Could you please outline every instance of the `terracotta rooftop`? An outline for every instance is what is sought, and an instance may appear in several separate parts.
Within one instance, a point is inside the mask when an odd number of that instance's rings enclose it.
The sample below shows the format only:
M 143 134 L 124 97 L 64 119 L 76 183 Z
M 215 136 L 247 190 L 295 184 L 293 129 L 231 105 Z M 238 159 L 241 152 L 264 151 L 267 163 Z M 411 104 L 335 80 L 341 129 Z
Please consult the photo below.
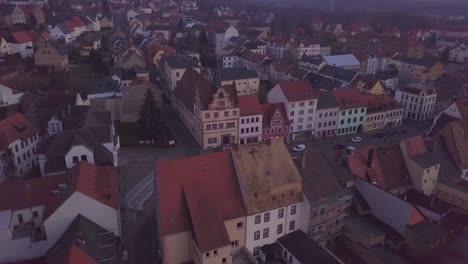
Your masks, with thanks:
M 255 94 L 251 94 L 253 95 L 248 95 L 238 96 L 240 112 L 240 116 L 246 116 L 257 115 L 262 114 L 262 108 L 260 104 L 258 96 Z
M 0 151 L 6 151 L 12 142 L 19 139 L 23 140 L 28 138 L 38 133 L 38 129 L 33 125 L 34 124 L 21 114 L 17 113 L 1 121 L 0 122 Z
M 409 157 L 413 157 L 423 153 L 427 151 L 423 137 L 419 135 L 420 136 L 415 136 L 410 138 L 404 139 L 400 144 L 404 144 Z
M 304 80 L 300 80 L 288 81 L 283 80 L 278 82 L 278 84 L 287 100 L 290 102 L 307 100 L 316 99 L 318 95 L 317 94 L 317 93 L 312 87 L 309 82 L 308 82 Z
M 351 88 L 343 88 L 332 91 L 334 94 L 338 104 L 340 107 L 340 109 L 347 109 L 358 108 L 367 107 L 367 101 L 360 90 L 359 89 Z
M 222 246 L 230 245 L 229 238 L 227 240 L 224 225 L 225 221 L 245 216 L 245 211 L 234 166 L 230 152 L 215 152 L 197 156 L 174 160 L 157 160 L 155 174 L 157 190 L 159 194 L 158 205 L 160 216 L 160 231 L 162 236 L 193 230 L 198 247 L 203 251 L 218 248 Z

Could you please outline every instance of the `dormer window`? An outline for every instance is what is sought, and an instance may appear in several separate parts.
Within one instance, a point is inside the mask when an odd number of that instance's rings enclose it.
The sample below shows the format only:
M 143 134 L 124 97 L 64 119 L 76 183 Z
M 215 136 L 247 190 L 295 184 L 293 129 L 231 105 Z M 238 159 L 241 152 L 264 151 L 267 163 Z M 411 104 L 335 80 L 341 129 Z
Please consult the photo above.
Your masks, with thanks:
M 62 123 L 56 119 L 54 117 L 48 124 L 48 131 L 50 135 L 55 135 L 61 133 L 63 130 Z

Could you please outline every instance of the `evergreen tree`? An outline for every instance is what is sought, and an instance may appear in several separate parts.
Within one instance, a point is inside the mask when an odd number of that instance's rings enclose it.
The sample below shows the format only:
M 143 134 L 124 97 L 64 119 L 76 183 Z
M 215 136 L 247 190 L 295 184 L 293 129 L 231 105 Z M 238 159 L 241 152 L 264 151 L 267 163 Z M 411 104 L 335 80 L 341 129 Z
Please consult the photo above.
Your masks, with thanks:
M 160 114 L 160 110 L 157 103 L 154 98 L 154 95 L 151 89 L 148 88 L 147 92 L 145 94 L 145 99 L 143 105 L 141 106 L 138 124 L 142 132 L 142 136 L 146 139 L 153 139 L 157 138 L 160 134 L 161 125 Z

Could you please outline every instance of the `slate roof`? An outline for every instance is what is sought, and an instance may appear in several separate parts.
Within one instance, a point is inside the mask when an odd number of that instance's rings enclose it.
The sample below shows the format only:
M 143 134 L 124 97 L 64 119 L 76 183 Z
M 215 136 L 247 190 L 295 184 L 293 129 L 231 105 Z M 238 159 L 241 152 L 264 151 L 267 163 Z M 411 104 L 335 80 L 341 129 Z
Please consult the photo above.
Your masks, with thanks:
M 228 68 L 224 69 L 220 69 L 219 76 L 220 81 L 225 81 L 238 80 L 247 79 L 258 78 L 258 75 L 256 71 L 253 71 L 236 68 Z
M 86 96 L 94 94 L 106 93 L 111 92 L 118 92 L 119 90 L 119 84 L 114 80 L 110 78 L 101 78 L 97 79 L 81 79 L 80 82 L 80 93 L 82 96 Z
M 166 60 L 170 68 L 174 69 L 195 68 L 199 68 L 199 60 L 186 55 L 178 54 L 174 54 L 176 55 L 170 55 L 166 57 Z
M 289 102 L 308 100 L 314 99 L 317 98 L 317 93 L 307 81 L 302 80 L 298 80 L 288 81 L 282 80 L 278 82 L 278 84 L 284 95 Z
M 52 106 L 48 108 L 38 108 L 37 110 L 27 114 L 26 117 L 38 127 L 42 130 L 46 130 L 48 127 L 48 122 L 54 117 L 61 121 L 63 129 L 66 130 L 75 129 L 83 127 L 86 119 L 88 115 L 90 108 L 89 106 L 74 106 Z
M 434 66 L 439 60 L 438 58 L 431 56 L 424 56 L 424 57 L 420 59 L 410 58 L 409 57 L 401 59 L 404 62 L 410 64 L 412 64 L 427 67 L 425 68 L 430 68 Z
M 353 66 L 360 65 L 360 63 L 353 54 L 343 54 L 345 55 L 340 55 L 324 56 L 323 59 L 329 65 L 340 67 Z
M 319 70 L 318 74 L 331 77 L 338 80 L 345 81 L 351 83 L 358 74 L 359 73 L 357 73 L 353 71 L 342 69 L 342 68 L 329 65 L 325 65 Z
M 412 158 L 417 164 L 423 168 L 429 168 L 439 164 L 439 163 L 434 153 L 429 152 L 425 152 L 420 154 L 419 154 L 412 157 Z
M 309 240 L 306 234 L 300 230 L 296 230 L 278 239 L 278 243 L 283 247 L 298 260 L 298 262 L 303 264 L 308 263 L 333 264 L 337 264 L 342 263 L 331 255 L 323 248 L 311 240 Z
M 338 107 L 338 104 L 335 97 L 332 92 L 325 92 L 321 91 L 318 93 L 317 110 L 323 109 L 336 108 Z
M 303 181 L 302 180 L 303 193 L 308 199 L 308 201 L 312 203 L 325 200 L 341 193 L 343 189 L 336 176 L 330 166 L 331 166 L 320 151 L 311 151 L 303 153 L 305 156 L 305 164 L 304 168 L 300 163 L 297 167 L 302 177 Z

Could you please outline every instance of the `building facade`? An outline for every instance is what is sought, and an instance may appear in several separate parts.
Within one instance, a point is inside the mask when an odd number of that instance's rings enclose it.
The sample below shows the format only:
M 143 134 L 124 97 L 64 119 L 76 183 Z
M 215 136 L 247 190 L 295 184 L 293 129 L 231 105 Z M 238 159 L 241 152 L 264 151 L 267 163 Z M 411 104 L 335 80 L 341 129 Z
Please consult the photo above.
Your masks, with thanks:
M 396 91 L 395 96 L 395 100 L 402 105 L 405 109 L 404 118 L 408 119 L 417 120 L 425 120 L 433 118 L 433 113 L 437 95 L 436 89 L 428 85 L 422 84 L 412 84 L 410 85 L 402 86 Z
M 338 103 L 339 107 L 337 130 L 337 135 L 342 135 L 354 133 L 362 131 L 364 128 L 365 123 L 365 119 L 367 112 L 367 104 L 365 100 L 364 101 L 361 92 L 357 89 L 340 89 L 333 92 Z
M 239 107 L 240 111 L 239 122 L 239 144 L 247 144 L 254 143 L 262 141 L 262 134 L 263 114 L 261 106 L 257 95 L 244 95 L 239 97 Z
M 262 140 L 266 140 L 276 138 L 281 138 L 286 143 L 289 139 L 289 130 L 290 124 L 284 106 L 285 105 L 281 103 L 273 104 L 267 103 L 262 105 L 263 116 L 262 135 Z
M 290 139 L 295 140 L 295 139 L 311 137 L 314 133 L 315 129 L 315 120 L 317 105 L 317 97 L 316 93 L 308 82 L 301 80 L 296 81 L 281 81 L 268 92 L 268 103 L 283 103 L 287 112 L 290 124 L 289 135 L 290 133 Z
M 320 138 L 321 137 L 326 137 L 335 136 L 336 134 L 338 120 L 338 116 L 339 108 L 336 100 L 334 96 L 331 92 L 320 92 L 318 96 L 317 109 L 315 125 L 315 136 Z

